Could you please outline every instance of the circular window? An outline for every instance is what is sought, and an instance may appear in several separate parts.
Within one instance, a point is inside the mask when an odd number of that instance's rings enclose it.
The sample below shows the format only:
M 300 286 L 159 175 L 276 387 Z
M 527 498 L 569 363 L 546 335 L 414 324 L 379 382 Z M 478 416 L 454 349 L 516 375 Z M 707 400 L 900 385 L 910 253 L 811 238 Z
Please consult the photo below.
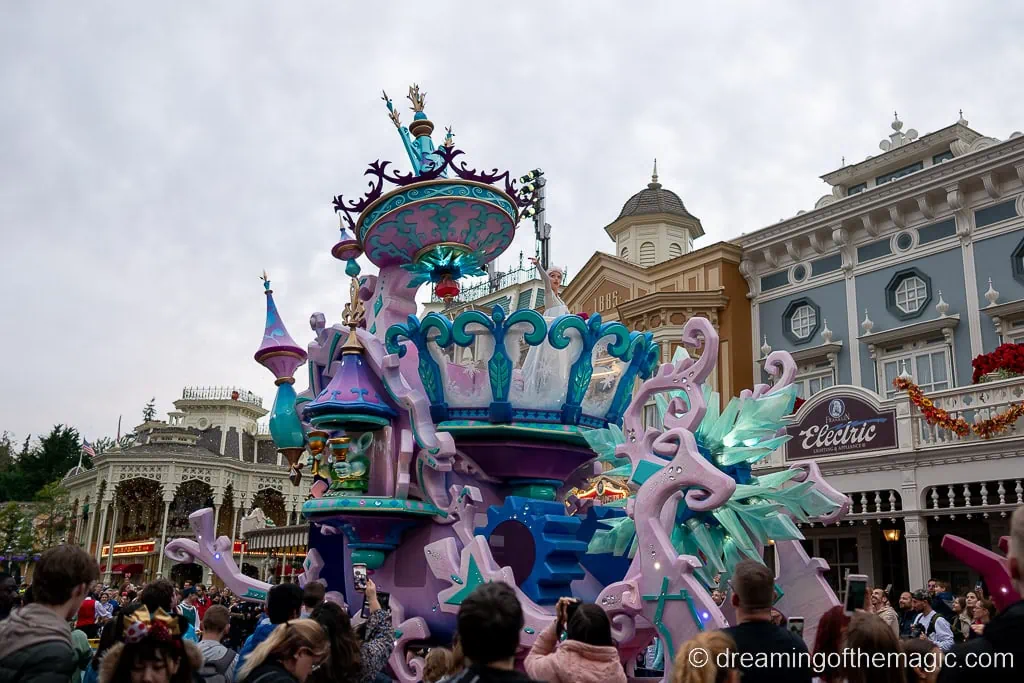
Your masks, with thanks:
M 209 425 L 209 420 L 204 417 L 198 419 L 197 423 L 198 429 L 206 429 Z
M 790 320 L 791 330 L 794 336 L 800 339 L 805 339 L 809 337 L 817 324 L 815 310 L 809 305 L 804 304 L 800 306 L 794 311 Z
M 535 542 L 532 534 L 526 525 L 516 520 L 505 520 L 496 526 L 487 540 L 495 561 L 501 566 L 508 566 L 512 568 L 516 583 L 521 586 L 531 575 L 536 557 Z
M 915 240 L 911 232 L 904 232 L 897 235 L 895 239 L 895 245 L 898 251 L 908 251 L 913 245 Z
M 915 313 L 919 311 L 928 299 L 928 291 L 927 286 L 923 280 L 916 276 L 910 276 L 903 280 L 897 287 L 895 291 L 895 302 L 898 309 L 904 313 Z
M 807 271 L 806 267 L 802 264 L 798 264 L 793 267 L 791 274 L 791 279 L 795 282 L 800 282 L 807 278 Z

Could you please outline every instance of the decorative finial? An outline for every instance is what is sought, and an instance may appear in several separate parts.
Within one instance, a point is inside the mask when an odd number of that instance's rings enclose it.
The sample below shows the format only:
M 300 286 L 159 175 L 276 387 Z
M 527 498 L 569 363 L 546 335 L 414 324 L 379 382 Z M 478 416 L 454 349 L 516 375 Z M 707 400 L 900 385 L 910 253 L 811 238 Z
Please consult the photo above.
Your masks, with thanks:
M 763 357 L 767 356 L 772 352 L 772 347 L 768 343 L 765 335 L 763 339 L 763 344 L 760 349 Z
M 963 112 L 962 108 L 960 109 L 959 110 L 959 117 L 957 123 L 963 125 L 968 125 L 968 120 L 964 119 Z
M 841 156 L 841 167 L 845 167 L 845 155 Z
M 823 319 L 823 328 L 821 334 L 821 336 L 825 344 L 829 344 L 832 343 L 833 336 L 833 332 L 829 329 L 827 323 L 827 319 Z
M 657 165 L 657 161 L 655 157 L 651 181 L 648 186 L 651 189 L 658 189 L 662 187 L 658 180 Z
M 389 117 L 397 129 L 401 127 L 400 113 L 394 108 L 393 103 L 384 90 L 382 92 L 382 98 L 385 102 L 389 113 Z
M 861 326 L 865 334 L 871 334 L 874 326 L 873 321 L 869 317 L 867 309 L 865 309 L 865 315 L 864 319 L 861 323 Z
M 255 360 L 269 369 L 277 378 L 278 384 L 294 382 L 293 375 L 298 366 L 305 362 L 307 355 L 306 350 L 297 345 L 289 334 L 279 313 L 274 300 L 269 277 L 264 269 L 260 279 L 264 282 L 266 301 L 266 320 L 263 338 L 259 347 L 254 355 Z
M 940 315 L 940 317 L 946 317 L 949 309 L 949 304 L 943 300 L 941 289 L 938 292 L 938 301 L 935 307 L 937 311 Z
M 407 97 L 412 105 L 411 110 L 418 113 L 423 112 L 425 102 L 425 97 L 426 93 L 421 94 L 418 84 L 414 84 L 409 87 L 409 91 Z
M 909 129 L 905 132 L 902 131 L 903 123 L 898 117 L 898 113 L 894 110 L 894 119 L 891 125 L 893 131 L 889 136 L 889 140 L 882 140 L 879 144 L 880 149 L 884 151 L 889 151 L 910 143 L 917 139 L 918 135 L 917 131 L 913 129 Z
M 990 306 L 995 306 L 1000 294 L 995 288 L 994 290 L 993 283 L 991 276 L 988 280 L 988 289 L 984 295 Z
M 446 126 L 446 134 L 443 143 L 444 146 L 450 149 L 454 147 L 454 134 L 451 126 Z
M 359 297 L 359 283 L 357 278 L 353 277 L 350 284 L 350 302 L 344 306 L 342 321 L 350 330 L 348 337 L 342 347 L 343 354 L 350 353 L 362 353 L 363 347 L 356 334 L 356 330 L 363 321 L 365 316 L 365 309 Z
M 899 376 L 902 379 L 907 380 L 911 380 L 912 376 L 907 369 L 907 365 L 906 360 L 902 360 L 901 363 L 902 370 Z

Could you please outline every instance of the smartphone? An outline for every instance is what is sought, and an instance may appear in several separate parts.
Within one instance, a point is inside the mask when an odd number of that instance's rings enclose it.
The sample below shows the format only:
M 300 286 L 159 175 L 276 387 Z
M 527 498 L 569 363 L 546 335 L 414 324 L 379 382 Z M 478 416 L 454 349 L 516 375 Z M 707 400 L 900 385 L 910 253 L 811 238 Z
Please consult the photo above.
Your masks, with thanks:
M 864 608 L 867 595 L 867 590 L 868 576 L 859 574 L 848 574 L 846 577 L 846 588 L 845 613 L 850 616 L 857 610 L 863 610 Z
M 788 618 L 787 628 L 791 632 L 803 640 L 804 626 L 804 617 L 797 616 Z
M 364 592 L 367 584 L 368 571 L 366 564 L 353 564 L 353 571 L 354 589 L 359 592 Z
M 887 584 L 884 591 L 886 596 L 887 597 L 891 596 L 893 584 L 889 583 L 891 584 Z
M 565 612 L 566 621 L 565 626 L 567 627 L 573 616 L 578 608 L 582 604 L 580 600 L 577 599 L 567 605 Z
M 390 593 L 378 591 L 377 596 L 378 602 L 380 603 L 381 609 L 389 609 L 390 601 Z M 364 600 L 361 612 L 361 617 L 365 619 L 369 617 L 369 601 L 364 598 Z

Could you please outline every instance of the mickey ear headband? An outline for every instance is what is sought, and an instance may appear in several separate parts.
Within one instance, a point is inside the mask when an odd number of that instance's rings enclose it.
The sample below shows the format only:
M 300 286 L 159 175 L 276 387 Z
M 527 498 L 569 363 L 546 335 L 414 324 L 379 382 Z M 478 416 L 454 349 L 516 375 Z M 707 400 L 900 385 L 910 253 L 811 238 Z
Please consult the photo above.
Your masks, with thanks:
M 176 637 L 180 638 L 181 633 L 177 619 L 165 612 L 161 607 L 152 614 L 145 606 L 133 613 L 124 616 L 124 638 L 127 643 L 135 644 L 151 635 L 158 640 L 169 641 Z

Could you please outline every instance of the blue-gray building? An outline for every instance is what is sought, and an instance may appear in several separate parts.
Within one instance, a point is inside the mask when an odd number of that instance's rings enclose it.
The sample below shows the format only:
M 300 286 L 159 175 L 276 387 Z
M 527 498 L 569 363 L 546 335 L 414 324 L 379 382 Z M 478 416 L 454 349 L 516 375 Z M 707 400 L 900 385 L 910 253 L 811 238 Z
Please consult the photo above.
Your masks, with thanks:
M 943 534 L 954 533 L 991 548 L 1006 531 L 1007 512 L 1024 501 L 1022 435 L 1017 426 L 989 440 L 973 434 L 964 437 L 927 423 L 905 394 L 892 387 L 896 376 L 909 376 L 937 405 L 973 424 L 997 414 L 1024 398 L 1024 381 L 1016 378 L 973 384 L 972 359 L 1005 343 L 1024 342 L 1024 137 L 1017 131 L 1004 140 L 983 136 L 962 120 L 922 137 L 896 119 L 880 154 L 821 176 L 832 188 L 810 211 L 740 237 L 743 273 L 751 292 L 755 376 L 764 377 L 763 358 L 774 349 L 788 350 L 797 362 L 802 405 L 793 419 L 793 438 L 771 467 L 787 466 L 813 454 L 832 484 L 852 496 L 854 512 L 840 528 L 805 528 L 807 549 L 830 562 L 830 579 L 839 588 L 846 571 L 866 572 L 877 586 L 891 583 L 899 590 L 920 588 L 933 574 L 965 590 L 978 578 L 938 547 Z M 848 406 L 850 414 L 867 411 L 895 432 L 894 445 L 863 443 L 826 448 L 814 435 Z

